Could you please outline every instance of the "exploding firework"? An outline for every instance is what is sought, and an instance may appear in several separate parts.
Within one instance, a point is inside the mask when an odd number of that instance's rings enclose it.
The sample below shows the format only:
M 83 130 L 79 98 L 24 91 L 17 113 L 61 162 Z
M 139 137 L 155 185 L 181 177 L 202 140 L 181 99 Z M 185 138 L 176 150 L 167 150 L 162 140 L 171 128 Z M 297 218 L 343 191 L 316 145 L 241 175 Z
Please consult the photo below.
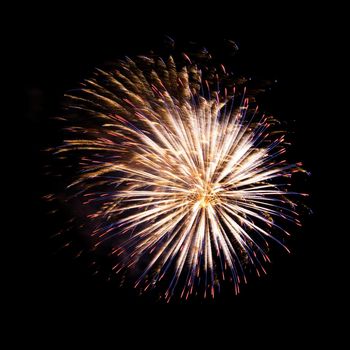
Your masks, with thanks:
M 109 248 L 114 271 L 134 278 L 134 285 L 142 290 L 165 284 L 164 297 L 169 300 L 176 292 L 183 298 L 201 290 L 204 296 L 213 295 L 224 279 L 230 281 L 235 293 L 239 292 L 240 284 L 246 282 L 245 271 L 252 270 L 259 274 L 265 273 L 264 264 L 269 261 L 269 244 L 274 242 L 288 250 L 284 243 L 285 227 L 284 222 L 289 221 L 300 224 L 292 196 L 297 194 L 287 189 L 293 172 L 301 171 L 300 164 L 287 164 L 282 155 L 285 151 L 283 133 L 276 131 L 277 122 L 271 117 L 258 113 L 257 106 L 251 106 L 244 88 L 237 92 L 231 78 L 223 66 L 216 71 L 202 69 L 185 55 L 185 63 L 178 67 L 173 58 L 145 57 L 127 58 L 109 69 L 97 70 L 92 78 L 85 81 L 79 90 L 67 94 L 66 130 L 69 135 L 61 147 L 55 148 L 54 153 L 78 165 L 79 171 L 68 187 L 74 198 L 82 198 L 90 210 L 86 215 L 94 250 Z

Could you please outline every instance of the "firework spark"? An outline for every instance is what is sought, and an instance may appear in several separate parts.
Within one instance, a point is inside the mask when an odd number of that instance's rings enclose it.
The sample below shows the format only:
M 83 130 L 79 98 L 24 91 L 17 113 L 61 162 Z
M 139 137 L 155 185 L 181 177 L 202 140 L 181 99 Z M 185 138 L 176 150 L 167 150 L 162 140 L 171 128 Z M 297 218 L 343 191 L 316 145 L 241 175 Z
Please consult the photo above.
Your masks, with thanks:
M 251 107 L 244 91 L 238 98 L 235 89 L 218 85 L 222 79 L 216 73 L 212 79 L 203 78 L 203 71 L 185 55 L 186 64 L 178 69 L 172 57 L 165 61 L 156 57 L 139 57 L 134 60 L 128 58 L 108 70 L 97 70 L 93 78 L 85 81 L 81 89 L 66 96 L 69 116 L 64 119 L 75 125 L 67 128 L 70 136 L 61 147 L 55 148 L 55 153 L 79 161 L 79 176 L 67 187 L 93 207 L 93 212 L 87 215 L 96 249 L 104 245 L 109 245 L 116 260 L 113 271 L 136 271 L 135 285 L 144 290 L 160 284 L 163 277 L 167 282 L 165 296 L 168 300 L 178 290 L 182 298 L 202 288 L 205 295 L 214 295 L 222 280 L 228 279 L 238 294 L 241 282 L 246 282 L 245 271 L 252 268 L 259 274 L 264 273 L 264 263 L 268 261 L 269 242 L 275 242 L 285 248 L 283 235 L 288 235 L 283 226 L 283 221 L 299 222 L 290 196 L 296 194 L 286 189 L 292 172 L 300 171 L 300 164 L 289 165 L 281 156 L 285 152 L 283 134 L 275 131 L 275 120 L 257 112 L 257 107 Z M 229 74 L 221 66 L 221 74 L 227 78 Z

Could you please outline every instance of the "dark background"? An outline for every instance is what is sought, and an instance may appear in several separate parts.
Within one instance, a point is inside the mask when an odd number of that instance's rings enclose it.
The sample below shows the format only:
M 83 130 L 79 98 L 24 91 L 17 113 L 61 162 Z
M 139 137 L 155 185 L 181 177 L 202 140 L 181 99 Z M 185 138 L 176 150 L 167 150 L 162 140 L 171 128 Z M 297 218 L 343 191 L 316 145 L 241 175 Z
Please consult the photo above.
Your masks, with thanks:
M 26 177 L 21 181 L 24 192 L 24 212 L 20 219 L 25 224 L 19 235 L 21 261 L 16 271 L 16 298 L 24 308 L 53 317 L 64 312 L 68 315 L 97 312 L 133 314 L 155 302 L 152 298 L 137 296 L 134 291 L 120 289 L 114 284 L 92 275 L 91 271 L 65 253 L 53 254 L 55 248 L 50 237 L 58 227 L 46 214 L 46 204 L 40 199 L 49 184 L 43 175 L 42 167 L 46 160 L 41 150 L 59 140 L 49 119 L 58 113 L 64 92 L 77 86 L 82 79 L 89 75 L 95 66 L 124 56 L 148 52 L 151 47 L 161 47 L 164 35 L 169 35 L 177 42 L 195 41 L 206 45 L 211 52 L 220 52 L 224 38 L 234 40 L 241 49 L 234 59 L 241 70 L 253 75 L 278 81 L 271 95 L 270 111 L 281 119 L 292 123 L 295 132 L 293 156 L 302 161 L 313 176 L 303 180 L 303 185 L 311 195 L 308 203 L 314 214 L 304 216 L 304 226 L 296 230 L 289 244 L 293 254 L 278 254 L 266 277 L 251 280 L 238 297 L 224 293 L 213 302 L 206 302 L 203 307 L 217 315 L 227 315 L 238 319 L 244 315 L 252 315 L 254 322 L 263 322 L 264 317 L 271 316 L 276 320 L 293 315 L 301 319 L 322 320 L 329 311 L 337 311 L 335 304 L 336 285 L 329 261 L 333 253 L 327 242 L 331 223 L 327 221 L 328 207 L 324 204 L 330 193 L 324 186 L 326 175 L 324 168 L 324 134 L 327 130 L 326 120 L 328 111 L 330 72 L 326 70 L 331 54 L 323 17 L 315 7 L 311 9 L 286 7 L 263 11 L 257 10 L 253 13 L 251 7 L 240 9 L 233 3 L 220 5 L 215 3 L 191 8 L 179 4 L 166 7 L 150 7 L 128 6 L 73 9 L 63 6 L 46 9 L 31 9 L 31 13 L 21 15 L 21 29 L 16 45 L 16 70 L 20 77 L 20 94 L 23 102 L 17 108 L 20 113 L 24 145 L 20 155 Z M 168 306 L 168 311 L 201 312 L 199 300 L 186 304 Z M 158 304 L 152 310 L 164 307 Z

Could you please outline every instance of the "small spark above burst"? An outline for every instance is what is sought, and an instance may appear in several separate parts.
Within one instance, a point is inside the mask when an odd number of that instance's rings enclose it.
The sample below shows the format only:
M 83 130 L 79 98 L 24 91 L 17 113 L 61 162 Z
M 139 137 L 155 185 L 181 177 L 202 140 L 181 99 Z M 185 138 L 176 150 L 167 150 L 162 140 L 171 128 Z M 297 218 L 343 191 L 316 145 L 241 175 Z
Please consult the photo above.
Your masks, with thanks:
M 62 145 L 54 149 L 54 153 L 79 166 L 78 176 L 69 184 L 67 191 L 72 191 L 74 198 L 80 198 L 90 209 L 86 216 L 94 249 L 108 249 L 115 273 L 127 274 L 137 288 L 143 291 L 154 287 L 165 286 L 164 295 L 168 301 L 174 294 L 186 298 L 194 292 L 213 296 L 223 280 L 231 281 L 232 287 L 237 294 L 241 284 L 246 282 L 246 271 L 253 270 L 259 275 L 265 273 L 264 264 L 269 261 L 269 243 L 275 242 L 288 251 L 284 241 L 287 234 L 284 223 L 290 221 L 300 226 L 293 197 L 298 194 L 289 190 L 290 178 L 293 172 L 302 171 L 301 164 L 288 164 L 284 158 L 284 134 L 276 130 L 276 120 L 258 112 L 257 106 L 251 106 L 244 90 L 236 94 L 234 84 L 220 83 L 231 78 L 223 65 L 219 74 L 205 77 L 203 71 L 187 54 L 186 62 L 178 67 L 172 57 L 164 61 L 158 57 L 139 57 L 133 60 L 127 58 L 108 70 L 97 69 L 93 78 L 85 80 L 81 88 L 67 95 L 67 138 Z

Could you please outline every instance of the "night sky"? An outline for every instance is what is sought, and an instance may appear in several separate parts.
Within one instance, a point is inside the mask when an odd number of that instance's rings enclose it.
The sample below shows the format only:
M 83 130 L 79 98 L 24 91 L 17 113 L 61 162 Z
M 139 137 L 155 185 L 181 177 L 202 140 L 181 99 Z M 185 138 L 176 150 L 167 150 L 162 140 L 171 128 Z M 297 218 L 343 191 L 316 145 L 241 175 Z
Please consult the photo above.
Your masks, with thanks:
M 59 224 L 46 215 L 48 205 L 40 199 L 51 183 L 43 174 L 43 166 L 48 159 L 41 150 L 58 142 L 60 137 L 49 119 L 59 113 L 64 92 L 77 86 L 82 79 L 89 76 L 94 67 L 127 55 L 141 54 L 162 46 L 165 35 L 169 35 L 179 44 L 193 41 L 204 44 L 211 52 L 220 54 L 225 39 L 234 40 L 240 48 L 231 65 L 253 77 L 277 81 L 264 100 L 269 112 L 292 126 L 294 145 L 290 152 L 292 159 L 303 161 L 305 168 L 312 173 L 311 177 L 303 176 L 299 185 L 311 194 L 306 204 L 314 211 L 312 215 L 304 213 L 303 226 L 295 229 L 288 245 L 293 254 L 277 252 L 266 276 L 259 279 L 251 277 L 239 296 L 224 292 L 214 301 L 205 302 L 203 307 L 198 299 L 180 308 L 195 310 L 204 307 L 238 315 L 253 314 L 260 323 L 266 314 L 292 314 L 315 318 L 333 308 L 330 294 L 334 292 L 334 281 L 329 283 L 332 273 L 324 250 L 331 249 L 326 242 L 330 224 L 323 219 L 327 216 L 327 207 L 322 204 L 329 190 L 324 187 L 324 162 L 323 155 L 326 111 L 323 107 L 329 97 L 324 89 L 329 73 L 318 67 L 326 65 L 328 51 L 320 19 L 316 18 L 311 11 L 302 11 L 295 9 L 281 9 L 278 15 L 261 13 L 238 9 L 232 4 L 227 9 L 223 6 L 203 9 L 191 8 L 163 8 L 164 15 L 154 13 L 150 8 L 121 8 L 89 9 L 88 13 L 62 8 L 45 9 L 44 15 L 38 12 L 30 16 L 23 15 L 21 33 L 16 45 L 17 72 L 21 78 L 20 94 L 23 102 L 19 107 L 25 147 L 20 151 L 25 177 L 22 183 L 25 195 L 19 219 L 25 224 L 18 237 L 22 259 L 16 270 L 16 297 L 27 310 L 44 310 L 46 315 L 54 315 L 66 309 L 70 316 L 85 310 L 101 310 L 112 312 L 145 310 L 146 306 L 155 302 L 150 296 L 138 296 L 135 291 L 120 289 L 117 284 L 91 274 L 91 270 L 64 251 L 54 254 L 57 247 L 50 237 L 59 228 Z M 169 311 L 176 307 L 170 304 Z

